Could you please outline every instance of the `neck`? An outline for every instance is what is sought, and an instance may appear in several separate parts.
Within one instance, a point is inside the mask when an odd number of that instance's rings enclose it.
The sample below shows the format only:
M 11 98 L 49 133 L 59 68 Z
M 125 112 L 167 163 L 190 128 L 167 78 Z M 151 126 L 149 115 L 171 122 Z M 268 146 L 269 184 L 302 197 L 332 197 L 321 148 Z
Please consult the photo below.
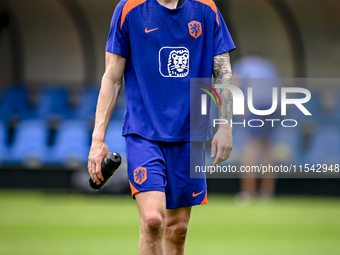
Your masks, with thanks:
M 161 5 L 167 8 L 171 9 L 175 9 L 177 8 L 178 0 L 157 0 Z

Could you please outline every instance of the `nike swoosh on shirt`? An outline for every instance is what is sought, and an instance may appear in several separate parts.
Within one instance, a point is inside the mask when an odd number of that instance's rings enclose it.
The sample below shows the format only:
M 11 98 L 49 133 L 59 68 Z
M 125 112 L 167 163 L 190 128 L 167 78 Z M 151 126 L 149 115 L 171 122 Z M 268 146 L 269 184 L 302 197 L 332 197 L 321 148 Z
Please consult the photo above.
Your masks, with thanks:
M 195 191 L 191 194 L 193 195 L 191 196 L 196 197 L 204 192 L 204 190 L 196 194 Z
M 149 33 L 159 29 L 160 28 L 157 28 L 149 30 L 146 28 L 145 31 L 145 33 Z

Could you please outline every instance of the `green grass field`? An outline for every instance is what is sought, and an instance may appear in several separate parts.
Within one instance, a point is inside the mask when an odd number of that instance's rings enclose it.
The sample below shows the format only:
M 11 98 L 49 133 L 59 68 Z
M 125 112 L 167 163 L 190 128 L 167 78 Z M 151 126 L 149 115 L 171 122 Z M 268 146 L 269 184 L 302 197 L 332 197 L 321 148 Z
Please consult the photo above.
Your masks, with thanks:
M 69 195 L 38 193 L 39 192 L 0 191 L 0 255 L 69 255 L 120 254 L 124 255 L 137 254 L 139 231 L 139 221 L 134 201 L 129 197 Z M 216 196 L 210 196 L 208 205 L 201 206 L 194 208 L 188 235 L 186 254 L 192 255 L 221 254 L 243 255 L 248 254 L 275 255 L 286 254 L 306 254 L 310 255 L 319 254 L 340 254 L 340 199 L 322 198 L 277 198 L 269 204 L 254 203 L 246 208 L 239 207 L 234 204 L 232 197 Z

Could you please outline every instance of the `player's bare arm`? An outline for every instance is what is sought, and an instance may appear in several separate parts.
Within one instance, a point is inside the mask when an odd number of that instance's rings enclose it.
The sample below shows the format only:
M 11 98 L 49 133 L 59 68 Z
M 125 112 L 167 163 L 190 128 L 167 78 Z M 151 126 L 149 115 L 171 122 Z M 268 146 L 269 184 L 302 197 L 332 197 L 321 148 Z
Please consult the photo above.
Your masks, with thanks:
M 232 127 L 228 124 L 218 126 L 218 130 L 214 136 L 212 143 L 211 157 L 216 157 L 213 165 L 216 166 L 224 161 L 229 158 L 232 148 L 233 141 L 232 136 Z M 228 84 L 232 85 L 232 75 L 229 52 L 214 57 L 214 68 L 213 72 L 215 80 L 215 84 Z M 222 103 L 218 108 L 219 118 L 228 120 L 229 122 L 232 118 L 233 110 L 233 99 L 232 94 L 230 90 L 226 88 L 217 88 L 216 90 L 220 96 Z
M 122 56 L 108 52 L 106 52 L 106 69 L 101 82 L 101 87 L 98 99 L 96 112 L 95 125 L 92 137 L 92 142 L 88 160 L 88 170 L 94 182 L 100 183 L 100 180 L 104 180 L 101 171 L 101 164 L 105 157 L 110 153 L 105 141 L 105 137 L 110 120 L 117 102 L 122 85 L 122 79 L 125 67 L 126 60 Z

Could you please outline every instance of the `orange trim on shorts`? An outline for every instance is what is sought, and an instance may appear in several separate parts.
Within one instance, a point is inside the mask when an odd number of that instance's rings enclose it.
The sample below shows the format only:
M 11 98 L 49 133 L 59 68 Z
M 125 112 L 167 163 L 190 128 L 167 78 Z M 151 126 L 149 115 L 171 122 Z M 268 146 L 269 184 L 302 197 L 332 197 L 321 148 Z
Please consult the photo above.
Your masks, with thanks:
M 127 15 L 131 10 L 139 5 L 143 4 L 146 0 L 128 0 L 125 4 L 123 8 L 121 19 L 121 24 L 120 28 L 122 29 L 122 27 Z
M 200 204 L 200 205 L 207 204 L 207 191 L 203 200 Z
M 131 190 L 131 192 L 132 196 L 133 196 L 138 193 L 140 193 L 140 191 L 136 189 L 130 181 L 129 182 Z
M 217 8 L 215 4 L 212 0 L 195 0 L 193 1 L 197 1 L 207 5 L 211 7 L 211 8 L 216 14 L 216 20 L 218 24 L 219 25 L 220 25 L 220 21 L 219 20 Z

